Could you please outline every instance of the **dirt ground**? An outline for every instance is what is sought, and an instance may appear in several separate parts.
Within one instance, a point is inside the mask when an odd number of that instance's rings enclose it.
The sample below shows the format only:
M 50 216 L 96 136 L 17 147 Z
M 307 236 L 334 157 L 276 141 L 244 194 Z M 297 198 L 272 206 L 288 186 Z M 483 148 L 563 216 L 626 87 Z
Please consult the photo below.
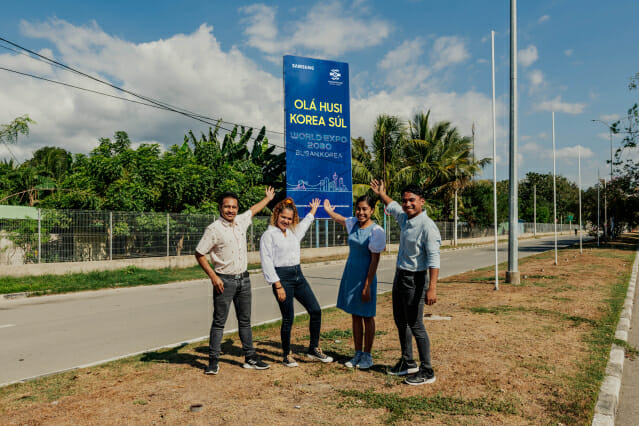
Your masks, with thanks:
M 438 380 L 432 385 L 408 386 L 385 373 L 398 359 L 400 350 L 392 315 L 390 293 L 378 298 L 377 335 L 373 352 L 375 367 L 369 371 L 351 370 L 342 365 L 352 354 L 351 317 L 335 309 L 324 312 L 322 347 L 337 359 L 337 363 L 325 364 L 306 360 L 303 355 L 308 339 L 307 320 L 297 318 L 292 339 L 300 368 L 287 368 L 279 364 L 281 351 L 278 327 L 258 328 L 254 333 L 256 349 L 273 368 L 264 371 L 244 370 L 239 338 L 232 334 L 224 343 L 219 375 L 207 376 L 202 373 L 207 360 L 207 342 L 144 355 L 98 367 L 78 370 L 0 389 L 0 423 L 5 424 L 256 424 L 328 423 L 333 424 L 423 423 L 436 424 L 527 424 L 588 423 L 612 338 L 614 324 L 606 324 L 615 289 L 620 295 L 628 281 L 639 235 L 635 234 L 612 246 L 598 249 L 586 244 L 582 255 L 578 249 L 561 250 L 557 267 L 552 252 L 520 260 L 522 284 L 517 286 L 502 283 L 499 291 L 494 291 L 493 269 L 474 271 L 440 281 L 437 305 L 425 308 L 425 324 L 431 340 L 433 365 Z M 436 316 L 447 316 L 451 320 L 432 320 Z M 190 408 L 200 403 L 200 410 Z

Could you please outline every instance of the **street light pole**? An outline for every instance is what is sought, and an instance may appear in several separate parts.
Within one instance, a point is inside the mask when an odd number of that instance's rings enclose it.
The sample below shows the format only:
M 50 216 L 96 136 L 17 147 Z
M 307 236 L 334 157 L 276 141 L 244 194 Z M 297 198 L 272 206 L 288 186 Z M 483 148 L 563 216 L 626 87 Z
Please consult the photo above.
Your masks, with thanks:
M 553 110 L 552 115 L 552 134 L 553 156 L 553 200 L 554 222 L 554 234 L 555 256 L 555 265 L 559 264 L 558 263 L 558 259 L 557 226 L 556 198 L 556 165 L 555 142 L 555 115 Z
M 517 17 L 516 10 L 517 0 L 511 0 L 510 17 L 510 144 L 509 191 L 509 239 L 508 270 L 506 276 L 506 282 L 514 284 L 520 284 L 520 273 L 518 270 L 518 181 L 517 164 L 518 160 L 517 155 Z
M 610 182 L 612 185 L 613 177 L 613 130 L 612 126 L 608 123 L 604 121 L 597 119 L 591 119 L 592 122 L 596 122 L 600 123 L 604 125 L 608 128 L 610 137 Z M 604 179 L 604 237 L 607 237 L 609 233 L 608 231 L 607 210 L 607 204 L 606 183 Z
M 579 236 L 580 250 L 580 254 L 583 254 L 582 243 L 582 196 L 581 191 L 582 193 L 581 180 L 581 160 L 580 145 L 578 148 L 578 166 L 579 200 Z
M 497 193 L 496 178 L 497 174 L 496 169 L 496 122 L 495 89 L 495 70 L 494 47 L 494 31 L 491 31 L 491 55 L 492 63 L 491 69 L 492 77 L 492 125 L 493 147 L 493 206 L 494 236 L 495 271 L 495 284 L 494 289 L 499 291 L 499 280 L 498 257 L 498 245 L 497 202 Z

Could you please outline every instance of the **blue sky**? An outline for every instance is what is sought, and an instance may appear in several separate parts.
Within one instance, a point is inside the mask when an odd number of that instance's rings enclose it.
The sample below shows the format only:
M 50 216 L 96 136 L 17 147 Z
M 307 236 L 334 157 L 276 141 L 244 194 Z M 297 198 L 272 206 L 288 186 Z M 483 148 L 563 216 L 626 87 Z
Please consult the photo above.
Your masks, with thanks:
M 370 139 L 375 117 L 382 112 L 408 119 L 417 111 L 430 109 L 435 120 L 449 120 L 467 135 L 475 121 L 478 157 L 492 156 L 490 62 L 490 30 L 496 31 L 496 90 L 498 101 L 498 179 L 508 177 L 509 1 L 433 1 L 399 0 L 394 2 L 357 0 L 349 2 L 323 1 L 281 1 L 272 3 L 189 1 L 84 2 L 60 1 L 5 2 L 0 20 L 0 36 L 129 89 L 213 117 L 281 131 L 283 126 L 281 64 L 284 53 L 338 60 L 350 63 L 352 135 Z M 621 117 L 637 96 L 627 90 L 628 78 L 639 71 L 636 23 L 639 13 L 639 2 L 543 0 L 518 4 L 520 177 L 529 171 L 552 172 L 551 111 L 556 111 L 557 173 L 577 180 L 577 148 L 581 146 L 583 185 L 589 186 L 595 183 L 598 167 L 603 175 L 608 172 L 609 142 L 606 126 L 589 121 L 593 119 L 611 121 Z M 0 124 L 26 113 L 37 121 L 30 136 L 11 149 L 22 160 L 40 146 L 57 145 L 74 152 L 88 152 L 97 145 L 98 137 L 111 137 L 116 130 L 126 130 L 135 143 L 157 142 L 166 147 L 181 142 L 185 132 L 206 130 L 206 126 L 178 115 L 84 93 L 0 71 Z M 103 91 L 104 87 L 0 48 L 0 66 Z M 6 148 L 0 146 L 0 158 L 10 156 Z M 277 134 L 270 135 L 273 143 L 281 143 Z M 483 175 L 493 176 L 490 165 Z

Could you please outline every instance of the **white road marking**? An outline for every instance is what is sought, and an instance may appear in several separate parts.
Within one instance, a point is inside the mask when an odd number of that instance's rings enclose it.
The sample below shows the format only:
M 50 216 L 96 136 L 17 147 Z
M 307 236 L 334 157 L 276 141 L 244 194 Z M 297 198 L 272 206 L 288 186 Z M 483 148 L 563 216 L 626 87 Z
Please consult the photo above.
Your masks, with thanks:
M 3 325 L 0 325 L 0 328 L 7 328 L 17 326 L 14 324 L 7 324 Z

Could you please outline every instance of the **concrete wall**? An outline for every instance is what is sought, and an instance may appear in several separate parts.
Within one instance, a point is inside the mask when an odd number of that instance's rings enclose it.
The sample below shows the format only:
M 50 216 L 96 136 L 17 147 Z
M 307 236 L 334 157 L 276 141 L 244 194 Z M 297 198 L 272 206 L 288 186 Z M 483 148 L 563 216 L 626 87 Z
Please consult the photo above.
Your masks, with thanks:
M 0 265 L 0 276 L 10 276 L 17 277 L 49 274 L 60 275 L 71 273 L 124 269 L 129 266 L 133 266 L 144 269 L 177 268 L 184 268 L 197 265 L 196 258 L 192 255 L 184 256 L 154 257 L 106 261 L 74 262 L 14 265 Z M 301 260 L 307 260 L 331 256 L 348 255 L 348 246 L 309 248 L 301 250 Z M 458 240 L 458 244 L 476 244 L 489 243 L 493 241 L 493 237 L 483 237 L 470 239 Z M 259 252 L 248 252 L 248 263 L 260 263 Z M 398 244 L 392 244 L 388 246 L 388 251 L 398 251 Z M 531 238 L 533 234 L 522 234 L 520 238 Z M 500 242 L 507 242 L 507 236 L 503 236 Z M 450 245 L 453 241 L 445 240 L 443 244 Z M 552 235 L 538 233 L 537 236 Z M 569 231 L 563 234 L 570 234 Z

